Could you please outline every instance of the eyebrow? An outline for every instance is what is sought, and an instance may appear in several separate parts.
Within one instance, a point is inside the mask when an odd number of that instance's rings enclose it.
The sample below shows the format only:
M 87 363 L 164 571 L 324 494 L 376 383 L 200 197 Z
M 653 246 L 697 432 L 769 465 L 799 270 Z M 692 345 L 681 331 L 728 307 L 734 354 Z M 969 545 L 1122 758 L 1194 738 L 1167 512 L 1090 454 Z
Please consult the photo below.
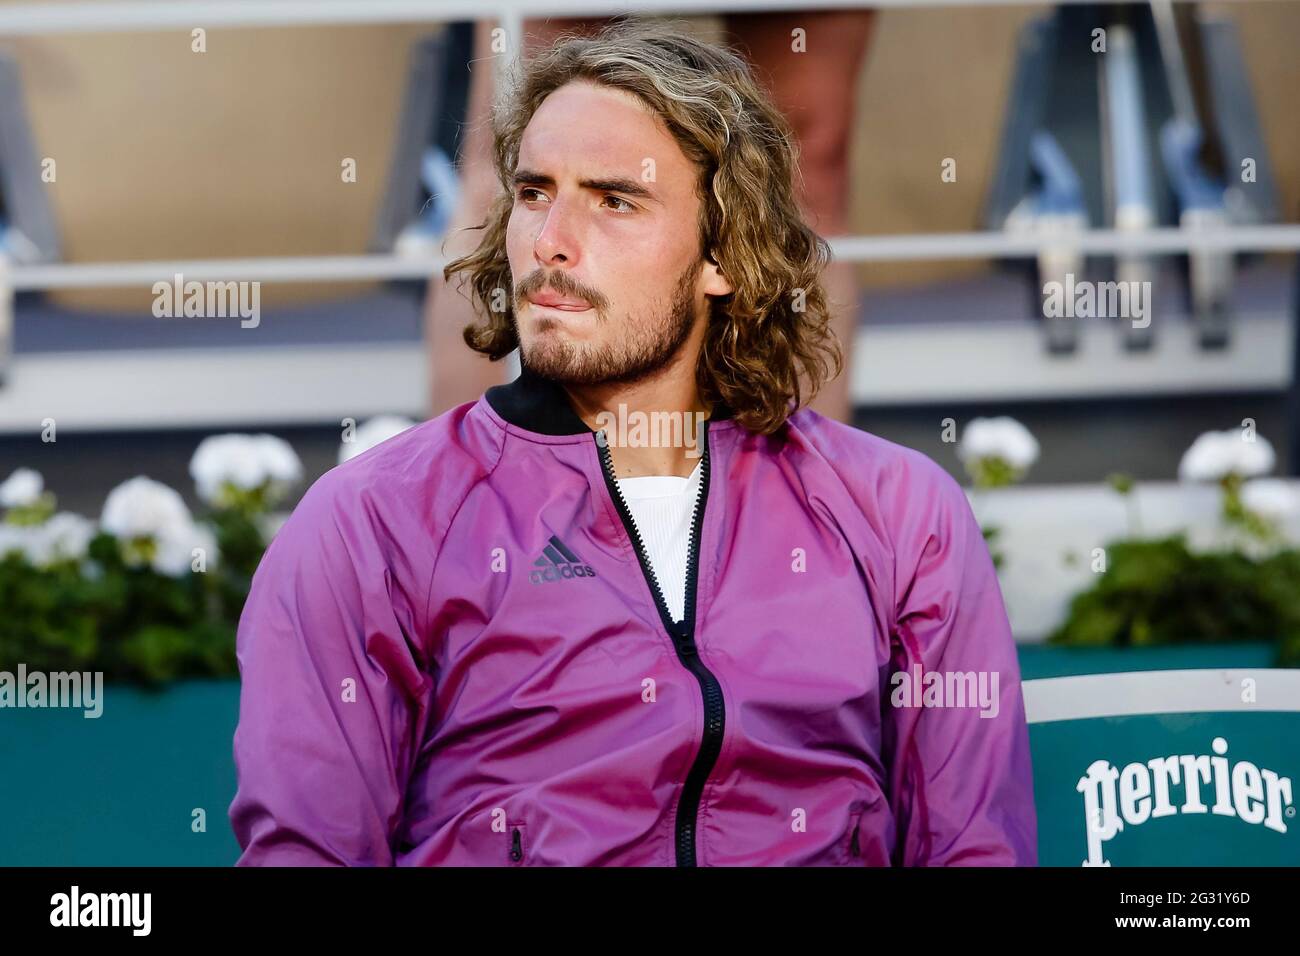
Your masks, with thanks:
M 611 192 L 622 193 L 654 202 L 660 202 L 653 192 L 635 180 L 621 177 L 598 179 L 585 178 L 579 181 L 579 187 L 600 192 Z M 524 185 L 555 187 L 555 178 L 543 173 L 527 169 L 517 169 L 513 177 L 513 182 L 516 187 Z

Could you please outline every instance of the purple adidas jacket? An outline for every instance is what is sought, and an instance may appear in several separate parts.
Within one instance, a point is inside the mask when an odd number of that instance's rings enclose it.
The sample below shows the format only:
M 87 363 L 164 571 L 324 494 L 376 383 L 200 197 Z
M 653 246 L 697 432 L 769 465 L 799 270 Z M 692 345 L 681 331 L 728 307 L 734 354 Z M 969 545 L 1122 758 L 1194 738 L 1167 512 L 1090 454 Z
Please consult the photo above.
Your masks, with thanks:
M 520 378 L 379 445 L 317 479 L 272 542 L 257 571 L 238 631 L 242 710 L 234 740 L 239 789 L 228 811 L 246 865 L 1035 865 L 1036 825 L 1028 741 L 1016 654 L 991 558 L 961 487 L 928 457 L 802 408 L 775 437 L 745 432 L 721 406 L 705 427 L 700 498 L 692 525 L 684 622 L 672 622 L 612 472 L 608 451 L 571 408 L 561 388 L 525 369 Z M 996 714 L 948 696 L 922 697 L 921 686 L 981 673 L 997 675 Z

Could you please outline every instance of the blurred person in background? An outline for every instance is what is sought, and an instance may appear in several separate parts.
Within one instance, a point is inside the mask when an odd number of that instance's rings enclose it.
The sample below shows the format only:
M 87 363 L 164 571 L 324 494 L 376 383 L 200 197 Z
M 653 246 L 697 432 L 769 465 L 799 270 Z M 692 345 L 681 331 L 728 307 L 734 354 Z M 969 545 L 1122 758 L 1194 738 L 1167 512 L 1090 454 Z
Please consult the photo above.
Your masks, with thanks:
M 728 14 L 722 18 L 728 44 L 746 57 L 794 131 L 799 152 L 798 201 L 811 226 L 824 237 L 846 234 L 849 191 L 849 152 L 855 108 L 856 83 L 874 22 L 872 10 L 813 11 Z M 432 415 L 477 398 L 486 388 L 505 381 L 505 363 L 485 361 L 467 349 L 463 332 L 474 319 L 471 301 L 437 277 L 432 278 L 426 300 L 426 337 L 429 344 Z M 465 136 L 460 159 L 462 182 L 459 204 L 451 219 L 445 251 L 453 258 L 471 251 L 481 234 L 473 228 L 483 223 L 490 202 L 500 188 L 492 172 L 488 118 L 495 85 L 491 48 L 492 22 L 477 23 Z M 831 301 L 832 327 L 845 356 L 845 369 L 816 393 L 811 405 L 824 415 L 851 423 L 850 381 L 857 314 L 857 286 L 852 263 L 831 263 L 823 280 Z M 608 18 L 552 18 L 525 22 L 525 57 L 549 47 L 564 33 L 589 34 L 608 24 Z

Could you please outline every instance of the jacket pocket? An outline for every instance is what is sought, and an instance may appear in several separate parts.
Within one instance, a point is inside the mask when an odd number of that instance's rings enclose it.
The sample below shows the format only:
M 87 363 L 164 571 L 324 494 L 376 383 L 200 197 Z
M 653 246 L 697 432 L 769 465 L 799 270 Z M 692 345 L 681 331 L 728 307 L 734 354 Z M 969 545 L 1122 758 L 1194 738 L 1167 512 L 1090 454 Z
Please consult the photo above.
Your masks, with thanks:
M 881 817 L 883 794 L 877 792 L 851 804 L 847 829 L 841 844 L 841 858 L 845 865 L 877 867 L 890 865 L 888 851 L 881 829 L 884 822 Z
M 850 818 L 850 824 L 847 845 L 847 856 L 849 865 L 859 865 L 861 861 L 861 849 L 860 832 L 861 820 L 864 810 L 858 809 L 853 812 Z
M 525 865 L 527 857 L 528 843 L 526 833 L 526 824 L 519 822 L 507 824 L 508 847 L 507 852 L 509 864 L 513 866 Z

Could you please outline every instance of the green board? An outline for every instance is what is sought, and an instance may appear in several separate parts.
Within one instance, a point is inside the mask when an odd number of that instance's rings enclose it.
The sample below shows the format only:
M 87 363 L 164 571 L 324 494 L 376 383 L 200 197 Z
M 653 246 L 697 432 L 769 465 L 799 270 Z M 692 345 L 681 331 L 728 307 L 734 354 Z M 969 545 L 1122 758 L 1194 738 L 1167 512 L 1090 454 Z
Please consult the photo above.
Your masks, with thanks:
M 238 716 L 239 684 L 228 681 L 182 681 L 157 694 L 115 685 L 104 688 L 103 715 L 90 720 L 74 709 L 0 709 L 0 866 L 28 865 L 229 866 L 240 855 L 226 816 L 236 785 L 231 743 Z M 1300 776 L 1300 711 L 1264 710 L 1090 717 L 1030 724 L 1042 865 L 1080 866 L 1089 855 L 1084 795 L 1078 787 L 1096 761 L 1117 771 L 1167 756 L 1212 757 L 1215 737 L 1225 740 L 1227 768 L 1246 760 L 1256 768 L 1290 784 Z M 1300 865 L 1293 792 L 1291 803 L 1278 802 L 1285 832 L 1224 814 L 1179 812 L 1124 825 L 1101 843 L 1100 856 L 1113 865 Z M 1268 648 L 1239 645 L 1228 649 L 1176 648 L 1146 654 L 1120 651 L 1074 652 L 1068 649 L 1022 649 L 1025 678 L 1095 671 L 1134 671 L 1146 666 L 1266 668 L 1271 659 Z M 1252 815 L 1251 774 L 1243 770 L 1244 805 Z M 1206 803 L 1215 803 L 1214 784 L 1203 785 Z M 205 830 L 195 827 L 196 811 L 203 811 Z
M 1300 713 L 1269 711 L 1128 716 L 1056 721 L 1030 725 L 1041 866 L 1075 866 L 1103 860 L 1113 866 L 1300 866 L 1300 826 L 1297 821 L 1294 782 L 1300 779 Z M 1092 849 L 1088 841 L 1089 790 L 1098 831 Z M 1195 780 L 1192 808 L 1206 807 L 1203 812 L 1189 812 L 1186 779 Z M 1216 739 L 1227 745 L 1221 757 L 1213 747 Z M 1164 814 L 1156 815 L 1158 801 L 1166 805 Z M 1105 813 L 1109 790 L 1113 811 Z M 1121 776 L 1131 764 L 1126 787 Z M 1160 786 L 1168 799 L 1157 801 Z M 1171 766 L 1164 758 L 1175 757 L 1181 758 Z M 1090 773 L 1097 761 L 1105 762 Z
M 78 708 L 0 709 L 0 866 L 228 866 L 240 855 L 226 815 L 236 787 L 232 743 L 238 715 L 239 687 L 238 681 L 182 681 L 157 694 L 111 685 L 103 687 L 103 713 L 88 720 Z M 196 832 L 196 820 L 201 820 L 207 829 Z

